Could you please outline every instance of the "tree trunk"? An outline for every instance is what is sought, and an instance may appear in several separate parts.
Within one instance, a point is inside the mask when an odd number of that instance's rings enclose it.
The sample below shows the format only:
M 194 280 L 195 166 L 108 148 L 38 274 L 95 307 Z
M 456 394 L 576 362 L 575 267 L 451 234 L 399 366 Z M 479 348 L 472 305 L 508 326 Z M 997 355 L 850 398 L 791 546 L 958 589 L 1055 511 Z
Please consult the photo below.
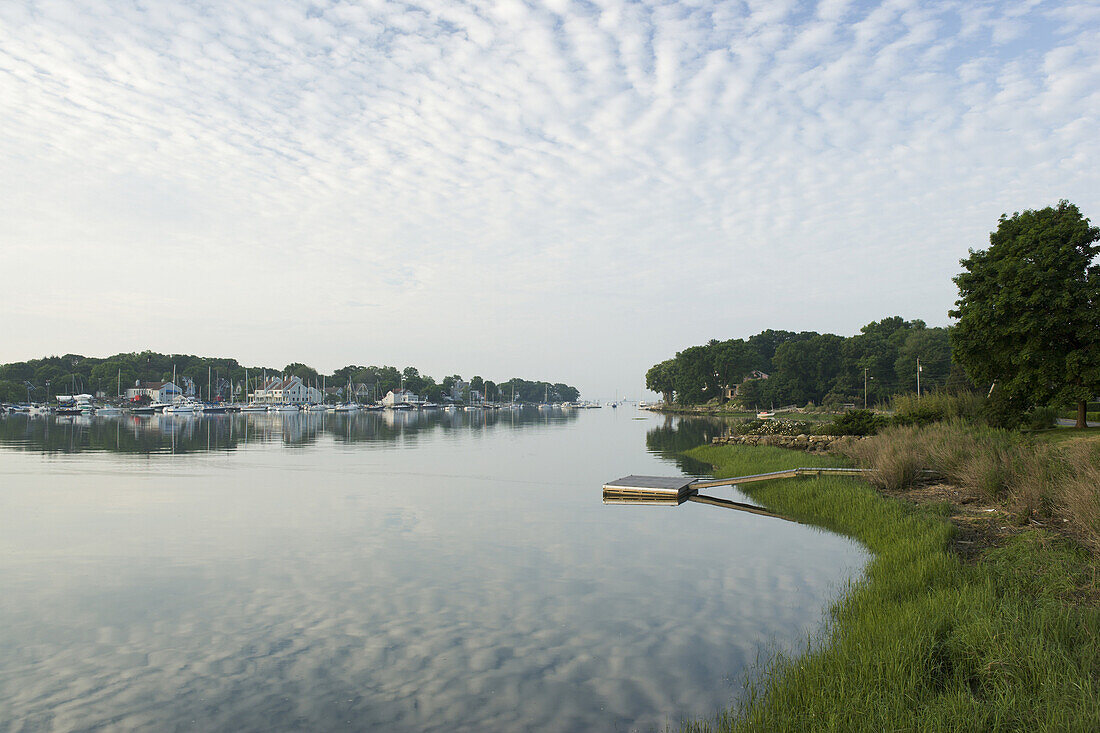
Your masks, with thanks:
M 1087 427 L 1087 405 L 1085 401 L 1077 401 L 1077 421 L 1075 427 L 1079 428 L 1083 428 Z

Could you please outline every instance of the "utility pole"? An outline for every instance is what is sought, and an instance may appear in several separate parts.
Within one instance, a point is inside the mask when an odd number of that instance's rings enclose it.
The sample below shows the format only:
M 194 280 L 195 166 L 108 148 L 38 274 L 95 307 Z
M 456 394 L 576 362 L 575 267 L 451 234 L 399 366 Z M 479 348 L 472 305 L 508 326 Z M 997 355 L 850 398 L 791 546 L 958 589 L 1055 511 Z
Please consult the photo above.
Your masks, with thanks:
M 921 366 L 919 356 L 916 359 L 916 376 L 917 394 L 918 400 L 921 395 L 920 380 Z
M 867 409 L 868 381 L 868 370 L 866 367 L 864 370 L 864 409 Z

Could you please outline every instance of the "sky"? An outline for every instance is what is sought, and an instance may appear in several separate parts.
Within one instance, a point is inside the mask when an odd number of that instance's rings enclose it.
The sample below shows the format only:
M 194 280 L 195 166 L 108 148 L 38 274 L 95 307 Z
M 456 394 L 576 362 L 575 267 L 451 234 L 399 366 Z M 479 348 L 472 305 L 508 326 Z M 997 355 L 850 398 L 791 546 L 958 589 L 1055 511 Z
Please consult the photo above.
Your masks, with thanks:
M 895 315 L 945 326 L 957 292 L 951 280 L 970 248 L 984 248 L 1001 215 L 1070 200 L 1096 222 L 1100 214 L 1100 2 L 757 0 L 735 2 L 594 0 L 222 2 L 4 0 L 0 19 L 0 363 L 71 352 L 93 356 L 144 350 L 226 357 L 275 367 L 299 360 L 328 373 L 344 364 L 416 366 L 425 374 L 541 379 L 572 384 L 591 400 L 642 396 L 646 369 L 687 346 L 775 329 L 853 334 L 868 322 Z

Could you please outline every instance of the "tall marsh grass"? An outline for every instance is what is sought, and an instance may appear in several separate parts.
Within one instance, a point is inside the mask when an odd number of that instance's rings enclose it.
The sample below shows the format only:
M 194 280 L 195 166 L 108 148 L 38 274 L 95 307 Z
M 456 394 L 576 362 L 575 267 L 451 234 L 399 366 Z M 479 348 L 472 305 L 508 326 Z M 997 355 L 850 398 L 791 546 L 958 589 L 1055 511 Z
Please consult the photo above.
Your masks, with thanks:
M 919 397 L 914 393 L 898 395 L 891 400 L 890 408 L 894 415 L 894 420 L 899 424 L 910 424 L 923 425 L 938 421 L 958 419 L 977 421 L 981 413 L 985 399 L 981 394 L 970 392 L 951 392 L 937 390 L 924 393 Z
M 1020 521 L 1036 516 L 1066 520 L 1088 540 L 1096 552 L 1100 555 L 1100 450 L 1091 441 L 1060 444 L 1033 440 L 1017 432 L 977 426 L 959 420 L 923 426 L 893 426 L 875 436 L 844 446 L 845 453 L 859 466 L 872 469 L 871 481 L 882 489 L 905 490 L 922 480 L 921 469 L 929 469 L 956 486 L 977 491 L 989 499 L 1006 503 Z

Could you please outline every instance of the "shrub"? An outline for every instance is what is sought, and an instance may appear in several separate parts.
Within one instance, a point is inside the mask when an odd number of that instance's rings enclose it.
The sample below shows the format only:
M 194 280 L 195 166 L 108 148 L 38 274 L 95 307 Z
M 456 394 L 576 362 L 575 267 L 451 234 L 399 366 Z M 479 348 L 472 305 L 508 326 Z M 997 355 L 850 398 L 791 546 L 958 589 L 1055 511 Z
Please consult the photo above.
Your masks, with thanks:
M 832 435 L 872 435 L 876 433 L 890 421 L 883 416 L 877 415 L 869 410 L 852 410 L 837 417 L 832 421 L 818 430 L 823 434 Z
M 1051 407 L 1036 407 L 1026 417 L 1026 421 L 1030 429 L 1035 430 L 1043 430 L 1053 427 L 1059 411 L 1055 408 Z M 1076 414 L 1074 414 L 1074 419 L 1076 418 Z
M 729 429 L 735 434 L 742 435 L 798 435 L 810 432 L 810 423 L 803 421 L 780 419 L 745 419 L 732 424 Z
M 923 394 L 919 398 L 914 394 L 899 395 L 893 398 L 891 405 L 895 422 L 902 425 L 925 425 L 944 420 L 959 419 L 975 421 L 980 418 L 985 397 L 973 392 L 952 393 L 937 390 Z

